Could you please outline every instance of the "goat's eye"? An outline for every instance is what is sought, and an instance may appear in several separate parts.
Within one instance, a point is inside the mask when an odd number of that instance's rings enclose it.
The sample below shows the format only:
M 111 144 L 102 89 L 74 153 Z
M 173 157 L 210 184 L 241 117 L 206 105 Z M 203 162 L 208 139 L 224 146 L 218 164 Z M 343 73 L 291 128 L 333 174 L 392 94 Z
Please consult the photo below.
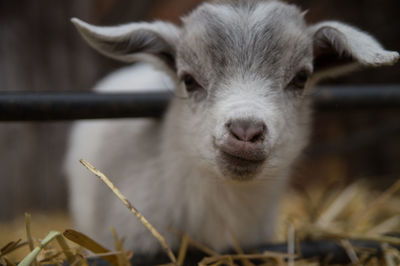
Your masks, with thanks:
M 193 92 L 201 88 L 201 87 L 197 81 L 190 75 L 189 74 L 185 74 L 182 79 L 183 83 L 184 82 L 186 89 L 189 93 Z
M 294 79 L 292 80 L 291 84 L 290 84 L 293 89 L 298 90 L 302 90 L 304 89 L 309 77 L 309 73 L 307 71 L 303 70 L 299 72 L 298 72 Z

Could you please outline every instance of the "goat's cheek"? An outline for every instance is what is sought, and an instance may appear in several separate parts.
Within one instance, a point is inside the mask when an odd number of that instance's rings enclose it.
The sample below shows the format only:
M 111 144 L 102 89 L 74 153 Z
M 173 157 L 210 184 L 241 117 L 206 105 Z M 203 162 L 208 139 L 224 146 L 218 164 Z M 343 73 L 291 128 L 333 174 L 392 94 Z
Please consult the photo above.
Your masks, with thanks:
M 207 156 L 209 159 L 214 147 L 212 146 L 213 140 L 213 130 L 215 122 L 213 122 L 213 115 L 206 109 L 204 109 L 204 106 L 198 106 L 196 113 L 192 115 L 189 119 L 190 122 L 187 125 L 186 131 L 190 133 L 191 146 L 194 148 L 197 153 L 201 153 L 202 156 Z
M 278 147 L 277 152 L 286 152 L 286 150 L 293 152 L 297 151 L 296 147 L 301 138 L 302 133 L 302 129 L 298 122 L 299 115 L 296 113 L 298 110 L 291 108 L 288 105 L 287 108 L 283 110 L 281 110 L 280 115 L 280 119 L 277 120 L 275 130 L 276 128 L 275 138 L 276 136 L 275 145 Z
M 190 111 L 196 118 L 200 118 L 200 116 L 203 120 L 204 112 L 206 112 L 208 108 L 207 103 L 207 94 L 204 94 L 200 92 L 195 92 L 191 95 L 190 95 L 186 102 L 187 106 L 189 107 Z
M 204 89 L 202 88 L 192 93 L 191 97 L 192 99 L 195 103 L 199 103 L 203 101 L 207 98 L 207 91 Z

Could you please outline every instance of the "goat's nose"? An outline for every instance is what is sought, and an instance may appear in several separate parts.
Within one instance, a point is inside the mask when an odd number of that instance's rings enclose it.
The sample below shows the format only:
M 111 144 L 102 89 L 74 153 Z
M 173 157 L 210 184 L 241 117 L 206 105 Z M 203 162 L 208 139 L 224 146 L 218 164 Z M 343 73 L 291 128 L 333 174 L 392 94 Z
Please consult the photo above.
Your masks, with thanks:
M 264 140 L 266 133 L 267 128 L 264 122 L 251 120 L 246 120 L 240 119 L 231 121 L 226 125 L 231 136 L 235 138 L 236 140 L 246 142 L 255 143 Z

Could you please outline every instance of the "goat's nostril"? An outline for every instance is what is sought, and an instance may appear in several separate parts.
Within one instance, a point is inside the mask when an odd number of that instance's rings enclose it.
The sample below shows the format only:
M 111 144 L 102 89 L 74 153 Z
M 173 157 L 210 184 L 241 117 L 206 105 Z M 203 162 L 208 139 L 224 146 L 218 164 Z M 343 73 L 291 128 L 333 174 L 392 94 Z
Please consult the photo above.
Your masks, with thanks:
M 262 128 L 259 128 L 255 129 L 249 129 L 248 136 L 248 141 L 252 142 L 256 142 L 262 139 L 263 137 L 263 132 Z
M 257 122 L 250 120 L 236 120 L 230 122 L 226 125 L 232 137 L 233 137 L 237 140 L 246 142 L 250 142 L 254 143 L 263 140 L 265 136 L 266 132 L 266 127 L 264 123 L 262 122 Z

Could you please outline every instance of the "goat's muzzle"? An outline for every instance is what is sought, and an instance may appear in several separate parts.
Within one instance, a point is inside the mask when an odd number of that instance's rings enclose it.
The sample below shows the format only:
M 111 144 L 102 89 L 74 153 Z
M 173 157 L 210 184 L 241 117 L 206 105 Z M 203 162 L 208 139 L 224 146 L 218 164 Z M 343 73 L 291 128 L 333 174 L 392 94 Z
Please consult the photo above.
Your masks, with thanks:
M 218 146 L 218 162 L 224 173 L 235 179 L 246 180 L 250 179 L 260 167 L 267 157 L 265 146 L 265 140 L 267 136 L 267 128 L 264 122 L 246 119 L 230 120 L 225 126 L 227 131 L 227 135 L 224 141 Z

